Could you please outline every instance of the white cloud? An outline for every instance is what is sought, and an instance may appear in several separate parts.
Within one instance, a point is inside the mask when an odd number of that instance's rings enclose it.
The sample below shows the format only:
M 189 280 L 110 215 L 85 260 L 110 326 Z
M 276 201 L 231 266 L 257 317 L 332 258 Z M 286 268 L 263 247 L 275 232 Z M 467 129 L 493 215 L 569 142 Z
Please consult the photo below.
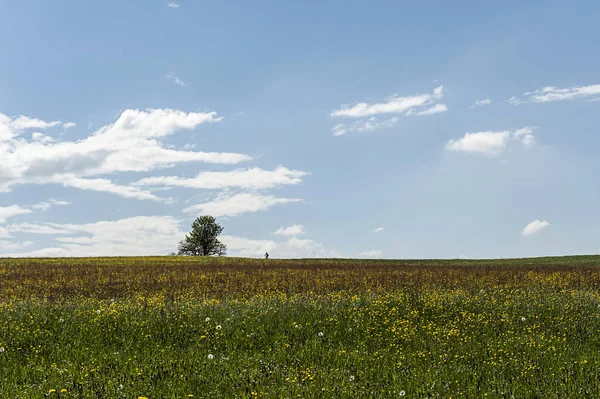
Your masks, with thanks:
M 182 87 L 185 87 L 186 85 L 181 79 L 172 72 L 166 74 L 165 77 L 171 79 L 178 85 Z
M 111 221 L 102 221 L 84 224 L 66 224 L 48 223 L 42 227 L 60 232 L 63 236 L 56 238 L 56 246 L 25 253 L 4 253 L 5 256 L 103 256 L 126 255 L 134 256 L 138 255 L 165 254 L 175 249 L 179 240 L 186 234 L 180 230 L 180 222 L 169 216 L 154 216 L 146 217 L 140 216 Z M 31 233 L 52 234 L 47 231 L 37 231 L 30 230 Z
M 411 110 L 415 110 L 421 107 L 427 106 L 440 99 L 443 95 L 443 86 L 439 86 L 434 89 L 433 94 L 420 94 L 412 96 L 400 97 L 395 96 L 385 103 L 380 103 L 370 104 L 363 102 L 350 107 L 346 106 L 332 112 L 331 117 L 351 117 L 356 118 L 391 113 L 405 113 Z
M 380 233 L 384 231 L 384 227 L 379 227 L 375 229 L 374 232 L 375 233 Z
M 40 142 L 41 143 L 46 144 L 51 143 L 55 141 L 53 137 L 44 134 L 39 132 L 33 132 L 31 138 L 32 136 L 32 141 Z
M 278 246 L 273 240 L 256 240 L 233 236 L 223 235 L 218 239 L 227 246 L 228 255 L 234 256 L 251 257 L 262 257 L 267 252 L 272 251 Z
M 287 227 L 282 227 L 275 231 L 273 234 L 285 236 L 293 236 L 300 235 L 305 233 L 303 225 L 294 224 L 294 225 Z
M 364 120 L 360 120 L 350 124 L 340 124 L 333 126 L 332 131 L 334 136 L 340 136 L 346 133 L 351 132 L 358 131 L 356 132 L 372 131 L 383 128 L 390 127 L 397 123 L 400 119 L 398 117 L 394 117 L 381 121 L 376 117 L 371 117 Z
M 47 224 L 43 225 L 32 223 L 23 223 L 19 224 L 12 224 L 7 226 L 6 229 L 9 232 L 14 232 L 35 234 L 54 235 L 66 235 L 71 234 L 71 232 L 62 228 L 58 225 Z
M 259 168 L 239 169 L 221 172 L 210 172 L 212 171 L 200 172 L 195 178 L 186 178 L 175 176 L 161 176 L 145 178 L 138 181 L 134 185 L 143 186 L 158 186 L 181 187 L 204 189 L 222 189 L 232 187 L 247 189 L 263 189 L 272 188 L 281 185 L 294 185 L 302 182 L 302 178 L 309 173 L 301 171 L 291 170 L 281 166 L 272 171 L 264 170 Z
M 68 123 L 64 123 L 63 126 L 64 129 L 68 129 L 76 126 L 76 123 L 72 122 L 66 122 Z
M 70 205 L 70 202 L 66 201 L 58 200 L 54 199 L 50 199 L 47 201 L 45 201 L 32 205 L 31 208 L 36 210 L 45 211 L 49 210 L 53 205 L 63 206 L 68 205 Z
M 167 4 L 168 7 L 173 8 L 179 8 L 180 6 L 180 5 L 174 2 L 171 2 Z
M 489 98 L 487 98 L 483 100 L 476 100 L 471 107 L 471 108 L 480 107 L 491 104 L 494 102 Z
M 533 134 L 533 129 L 536 127 L 524 127 L 526 128 L 519 129 L 515 131 L 513 137 L 520 140 L 522 142 L 524 146 L 529 148 L 534 146 L 536 142 L 535 137 Z
M 232 164 L 250 160 L 249 156 L 236 153 L 226 153 L 181 151 L 165 148 L 160 140 L 181 130 L 193 129 L 202 124 L 219 122 L 221 118 L 214 112 L 186 112 L 170 109 L 149 109 L 145 111 L 129 109 L 122 112 L 116 121 L 97 130 L 87 137 L 76 141 L 52 141 L 45 139 L 43 135 L 35 135 L 36 140 L 28 141 L 21 137 L 21 128 L 34 126 L 38 128 L 56 123 L 24 117 L 12 118 L 0 113 L 0 182 L 0 191 L 10 191 L 11 187 L 18 184 L 61 184 L 88 190 L 105 191 L 131 198 L 156 200 L 157 197 L 138 188 L 118 185 L 107 179 L 89 179 L 93 176 L 106 175 L 122 172 L 145 172 L 185 162 L 198 162 Z
M 194 205 L 184 209 L 184 212 L 190 213 L 211 215 L 215 217 L 226 216 L 236 216 L 244 213 L 262 211 L 272 207 L 274 205 L 301 201 L 300 199 L 288 198 L 281 198 L 270 195 L 265 195 L 257 193 L 242 193 L 234 195 L 224 194 L 218 196 L 215 200 L 208 202 Z
M 368 251 L 359 253 L 360 258 L 361 257 L 368 258 L 381 258 L 382 252 L 379 250 L 370 250 L 372 251 Z
M 454 151 L 476 153 L 484 154 L 490 156 L 498 155 L 506 148 L 509 141 L 514 140 L 520 140 L 524 146 L 531 147 L 535 145 L 535 138 L 532 134 L 534 127 L 526 127 L 512 132 L 507 130 L 505 131 L 488 131 L 472 133 L 466 133 L 463 138 L 456 140 L 451 139 L 447 143 L 445 148 L 450 151 Z
M 534 91 L 524 93 L 526 100 L 521 100 L 513 96 L 509 101 L 512 104 L 520 104 L 526 102 L 540 103 L 558 101 L 571 100 L 589 97 L 600 98 L 600 84 L 596 84 L 594 85 L 580 86 L 562 89 L 550 86 L 547 86 Z
M 256 257 L 260 257 L 264 256 L 265 252 L 269 252 L 270 258 L 338 258 L 343 256 L 339 251 L 325 249 L 321 244 L 309 239 L 300 239 L 296 237 L 292 237 L 287 240 L 280 242 L 276 242 L 272 240 L 256 240 L 232 236 L 222 236 L 222 242 L 228 246 L 228 255 L 235 256 Z
M 527 225 L 522 231 L 521 234 L 523 236 L 531 236 L 536 234 L 540 231 L 550 226 L 550 223 L 546 221 L 536 220 Z
M 524 103 L 524 102 L 519 99 L 519 98 L 512 96 L 514 97 L 509 98 L 508 102 L 513 105 L 518 105 Z
M 436 104 L 424 110 L 420 111 L 409 110 L 406 115 L 426 116 L 444 112 L 448 111 L 448 107 L 444 104 Z
M 392 96 L 387 102 L 381 103 L 369 104 L 364 102 L 351 106 L 343 106 L 339 109 L 331 112 L 330 116 L 335 117 L 366 118 L 350 124 L 346 124 L 342 123 L 335 125 L 332 129 L 334 136 L 340 136 L 346 133 L 356 131 L 371 131 L 392 126 L 399 121 L 399 117 L 394 117 L 381 121 L 375 116 L 382 114 L 403 114 L 409 116 L 430 115 L 447 111 L 448 107 L 444 104 L 435 104 L 443 97 L 444 89 L 441 85 L 434 89 L 433 94 L 421 94 L 403 97 Z
M 11 127 L 18 131 L 29 129 L 45 129 L 53 127 L 62 124 L 62 121 L 57 121 L 47 122 L 42 120 L 21 115 L 11 121 Z
M 12 205 L 10 206 L 4 207 L 0 207 L 0 223 L 4 223 L 9 218 L 23 214 L 31 213 L 32 211 L 30 209 L 22 208 L 21 206 L 17 205 Z
M 23 242 L 17 242 L 4 240 L 0 239 L 0 251 L 11 251 L 18 250 L 24 248 L 33 244 L 33 243 L 29 241 Z

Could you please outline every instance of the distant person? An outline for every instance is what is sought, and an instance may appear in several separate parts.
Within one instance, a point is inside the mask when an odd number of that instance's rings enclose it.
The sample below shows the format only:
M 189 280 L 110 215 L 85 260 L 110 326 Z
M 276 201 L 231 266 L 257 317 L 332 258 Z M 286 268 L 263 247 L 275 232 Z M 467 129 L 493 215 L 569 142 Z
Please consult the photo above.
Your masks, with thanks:
M 269 257 L 269 255 L 267 251 L 265 254 L 265 259 L 268 259 Z

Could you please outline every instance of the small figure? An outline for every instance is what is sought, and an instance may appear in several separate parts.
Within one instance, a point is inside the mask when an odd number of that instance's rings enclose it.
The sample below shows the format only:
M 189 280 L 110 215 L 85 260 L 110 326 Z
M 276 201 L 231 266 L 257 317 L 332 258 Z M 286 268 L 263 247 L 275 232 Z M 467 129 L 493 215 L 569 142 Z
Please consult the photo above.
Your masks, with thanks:
M 265 254 L 265 259 L 268 259 L 269 257 L 269 255 L 267 251 Z

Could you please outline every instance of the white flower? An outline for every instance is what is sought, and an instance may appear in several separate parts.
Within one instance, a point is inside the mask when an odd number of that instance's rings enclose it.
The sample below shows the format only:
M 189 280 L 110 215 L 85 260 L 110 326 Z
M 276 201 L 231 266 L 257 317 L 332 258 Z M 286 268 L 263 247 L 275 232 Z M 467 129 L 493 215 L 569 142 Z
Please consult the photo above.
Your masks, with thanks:
M 210 318 L 208 316 L 205 320 L 205 322 L 210 322 Z
M 97 312 L 95 313 L 100 314 L 101 312 L 101 310 L 99 309 L 95 311 Z
M 354 330 L 350 327 L 348 330 L 348 332 L 352 332 Z
M 214 356 L 213 354 L 208 354 L 208 359 L 211 360 L 215 357 Z
M 521 317 L 521 321 L 523 322 L 527 320 L 526 319 L 525 317 Z
M 4 347 L 0 347 L 0 353 L 4 352 L 5 350 L 5 348 Z
M 355 376 L 351 375 L 349 379 L 351 380 L 349 381 L 354 381 L 355 380 Z
M 221 330 L 222 328 L 222 326 L 221 325 L 217 325 L 216 328 L 217 330 Z
M 230 318 L 227 318 L 226 321 L 229 322 L 230 320 Z
M 399 394 L 401 396 L 405 396 L 406 394 L 404 390 L 401 390 Z
M 121 384 L 119 384 L 118 389 L 121 390 L 123 389 L 123 385 Z
M 324 333 L 323 332 L 319 332 L 318 335 L 319 337 L 323 337 L 324 335 Z
M 298 324 L 295 324 L 294 326 L 297 330 L 300 326 Z
M 62 317 L 59 319 L 59 323 L 60 321 L 61 323 L 65 321 L 64 320 Z

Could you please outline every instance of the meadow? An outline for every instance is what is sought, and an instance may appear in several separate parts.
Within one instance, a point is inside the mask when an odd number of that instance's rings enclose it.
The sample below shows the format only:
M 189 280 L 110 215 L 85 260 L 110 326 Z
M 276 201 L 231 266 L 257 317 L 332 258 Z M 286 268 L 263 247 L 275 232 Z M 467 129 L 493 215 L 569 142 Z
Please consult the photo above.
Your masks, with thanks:
M 379 261 L 324 259 L 300 260 L 170 257 L 50 259 L 0 259 L 0 398 L 458 398 L 600 398 L 600 256 L 499 260 L 459 260 Z

